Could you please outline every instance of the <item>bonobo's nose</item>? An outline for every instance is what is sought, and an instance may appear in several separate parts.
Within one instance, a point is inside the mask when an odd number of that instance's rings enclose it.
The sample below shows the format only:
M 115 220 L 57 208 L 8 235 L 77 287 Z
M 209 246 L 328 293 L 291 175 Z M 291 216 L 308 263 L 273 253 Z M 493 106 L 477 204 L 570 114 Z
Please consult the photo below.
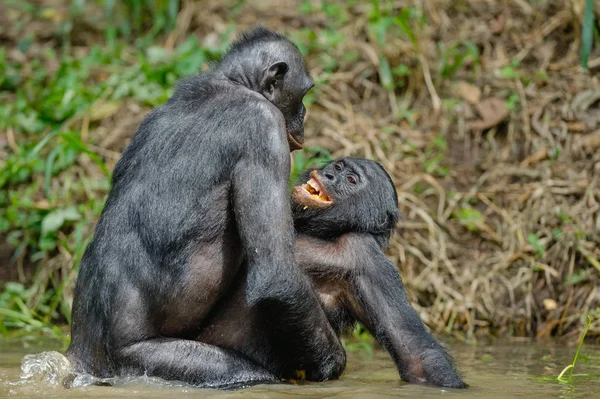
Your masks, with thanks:
M 333 180 L 334 178 L 333 174 L 329 173 L 325 173 L 325 177 L 330 180 Z

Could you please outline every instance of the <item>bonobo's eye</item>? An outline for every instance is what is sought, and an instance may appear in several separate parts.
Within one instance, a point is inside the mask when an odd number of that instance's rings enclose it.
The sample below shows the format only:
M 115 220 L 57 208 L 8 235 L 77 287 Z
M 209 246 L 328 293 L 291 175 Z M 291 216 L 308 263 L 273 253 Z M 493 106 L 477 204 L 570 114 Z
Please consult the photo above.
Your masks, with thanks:
M 348 182 L 353 185 L 357 184 L 356 183 L 356 178 L 354 176 L 350 175 L 347 178 Z
M 341 162 L 337 162 L 334 164 L 334 168 L 338 171 L 342 170 L 343 164 Z

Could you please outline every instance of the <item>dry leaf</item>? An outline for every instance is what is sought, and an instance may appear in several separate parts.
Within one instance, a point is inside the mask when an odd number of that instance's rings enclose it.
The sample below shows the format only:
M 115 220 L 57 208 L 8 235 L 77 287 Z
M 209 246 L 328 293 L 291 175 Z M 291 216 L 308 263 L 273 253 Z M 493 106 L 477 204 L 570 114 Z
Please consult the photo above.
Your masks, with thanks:
M 534 165 L 548 158 L 548 149 L 545 145 L 523 160 L 520 164 L 521 167 L 528 167 L 532 165 Z
M 600 130 L 588 135 L 576 137 L 574 144 L 574 149 L 577 151 L 597 151 L 600 147 Z
M 510 114 L 505 100 L 495 97 L 490 97 L 482 101 L 475 106 L 482 120 L 471 122 L 471 129 L 481 131 L 496 126 L 501 122 Z
M 504 13 L 500 13 L 497 18 L 490 20 L 489 25 L 491 30 L 493 34 L 500 34 L 503 30 L 505 26 L 506 22 L 506 14 Z
M 554 310 L 557 308 L 557 304 L 556 301 L 550 298 L 547 298 L 543 300 L 543 304 L 546 310 Z
M 478 87 L 463 81 L 459 81 L 453 86 L 453 90 L 454 94 L 460 97 L 471 104 L 475 105 L 475 104 L 479 103 L 481 95 L 481 91 Z
M 587 126 L 585 122 L 581 121 L 575 121 L 573 122 L 567 122 L 566 126 L 569 131 L 583 133 L 587 131 Z

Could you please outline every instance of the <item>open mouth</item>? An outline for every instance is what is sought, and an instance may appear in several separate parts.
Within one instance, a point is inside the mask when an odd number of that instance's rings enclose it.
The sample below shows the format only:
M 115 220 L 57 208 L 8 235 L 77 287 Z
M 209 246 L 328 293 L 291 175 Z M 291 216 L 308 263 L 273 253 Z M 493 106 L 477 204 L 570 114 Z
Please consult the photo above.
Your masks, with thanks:
M 311 207 L 326 207 L 332 204 L 333 201 L 321 183 L 317 171 L 315 170 L 310 173 L 310 178 L 306 183 L 299 186 L 295 186 L 292 194 L 292 198 L 297 204 L 302 205 L 306 208 Z

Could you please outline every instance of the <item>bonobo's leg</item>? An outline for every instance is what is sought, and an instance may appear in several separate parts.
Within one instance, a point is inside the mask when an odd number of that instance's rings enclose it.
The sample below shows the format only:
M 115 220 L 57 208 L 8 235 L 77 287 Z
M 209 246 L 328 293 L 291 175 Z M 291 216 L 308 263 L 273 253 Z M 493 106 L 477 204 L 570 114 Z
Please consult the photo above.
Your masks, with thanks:
M 277 377 L 268 371 L 244 358 L 233 351 L 189 340 L 158 338 L 132 344 L 118 351 L 116 355 L 121 365 L 120 375 L 146 375 L 159 377 L 169 380 L 177 380 L 201 387 L 239 387 L 248 386 L 260 383 L 270 383 L 278 381 Z
M 280 151 L 269 155 L 268 150 L 261 149 L 239 160 L 232 174 L 233 184 L 232 200 L 241 243 L 245 250 L 247 274 L 244 279 L 244 305 L 260 313 L 265 325 L 271 330 L 271 344 L 277 353 L 284 353 L 305 371 L 307 379 L 319 381 L 337 378 L 345 367 L 345 353 L 338 337 L 331 327 L 308 278 L 299 268 L 294 256 L 294 232 L 287 188 L 289 180 L 289 155 Z M 278 137 L 274 132 L 267 137 L 276 145 Z
M 253 304 L 247 300 L 248 282 L 248 270 L 245 263 L 241 268 L 226 297 L 224 297 L 214 309 L 210 316 L 201 326 L 197 340 L 218 347 L 232 350 L 280 377 L 286 379 L 297 378 L 297 371 L 304 371 L 307 380 L 318 381 L 325 379 L 323 373 L 316 373 L 316 371 L 334 367 L 328 374 L 328 379 L 338 378 L 345 365 L 345 352 L 338 338 L 329 324 L 325 315 L 319 304 L 316 293 L 311 289 L 318 311 L 317 315 L 322 314 L 324 326 L 315 322 L 311 331 L 300 330 L 290 331 L 292 324 L 277 301 Z M 321 359 L 325 359 L 321 365 L 309 354 L 301 349 L 307 347 L 320 354 Z M 326 344 L 329 333 L 335 338 L 335 345 Z M 300 275 L 310 287 L 309 279 L 298 269 Z M 298 296 L 297 301 L 307 300 L 302 296 Z M 282 283 L 282 289 L 288 286 Z
M 416 312 L 411 306 L 406 296 L 403 284 L 395 267 L 385 256 L 371 235 L 346 234 L 333 243 L 311 238 L 302 238 L 296 242 L 297 258 L 301 266 L 312 278 L 326 310 L 328 314 L 335 314 L 348 309 L 357 320 L 364 324 L 386 350 L 390 353 L 398 368 L 402 379 L 416 383 L 427 383 L 443 387 L 462 388 L 467 386 L 455 370 L 451 357 L 439 343 L 429 334 Z M 338 297 L 331 299 L 331 292 L 337 293 Z M 332 284 L 338 286 L 332 290 Z

